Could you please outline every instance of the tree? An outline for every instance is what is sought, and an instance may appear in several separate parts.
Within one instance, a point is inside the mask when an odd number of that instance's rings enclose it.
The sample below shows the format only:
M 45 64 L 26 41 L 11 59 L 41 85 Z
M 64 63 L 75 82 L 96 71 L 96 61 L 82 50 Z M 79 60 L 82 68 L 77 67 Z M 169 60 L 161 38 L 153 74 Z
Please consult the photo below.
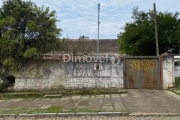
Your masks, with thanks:
M 121 32 L 118 36 L 118 41 L 120 49 L 120 52 L 123 53 L 130 55 L 156 55 L 156 49 L 154 21 L 154 15 L 153 11 L 149 10 L 148 12 L 140 11 L 139 12 L 137 7 L 133 9 L 133 14 L 132 19 L 133 17 L 133 22 L 127 22 L 124 28 L 124 32 Z M 169 12 L 165 11 L 167 12 L 157 12 L 158 29 L 159 39 L 159 50 L 160 54 L 171 51 L 172 53 L 179 54 L 180 52 L 180 24 L 179 13 L 177 12 L 173 14 L 174 13 Z
M 8 1 L 4 1 L 2 6 L 0 9 L 0 61 L 0 67 L 5 66 L 9 68 L 17 68 L 15 67 L 20 66 L 23 62 L 36 57 L 40 54 L 42 54 L 56 50 L 57 50 L 57 45 L 61 44 L 60 35 L 61 29 L 60 29 L 56 27 L 56 22 L 58 21 L 56 18 L 55 11 L 50 11 L 49 8 L 43 6 L 41 7 L 36 6 L 35 4 L 30 1 L 18 0 L 6 0 Z

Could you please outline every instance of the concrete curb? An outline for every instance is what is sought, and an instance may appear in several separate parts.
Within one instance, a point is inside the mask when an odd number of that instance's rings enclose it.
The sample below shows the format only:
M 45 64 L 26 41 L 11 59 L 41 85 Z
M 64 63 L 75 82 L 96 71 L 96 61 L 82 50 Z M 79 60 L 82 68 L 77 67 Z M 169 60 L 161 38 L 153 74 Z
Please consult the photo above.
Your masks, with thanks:
M 0 118 L 9 117 L 15 117 L 13 118 L 22 117 L 64 117 L 79 116 L 138 116 L 136 117 L 141 116 L 180 116 L 180 113 L 136 113 L 120 112 L 79 112 L 75 113 L 46 113 L 30 114 L 0 114 Z
M 180 116 L 180 113 L 129 113 L 131 114 L 127 114 L 130 116 Z
M 15 118 L 19 116 L 18 114 L 0 114 L 0 118 L 7 117 L 11 117 Z
M 55 113 L 41 113 L 37 114 L 19 114 L 19 117 L 57 117 L 57 114 Z
M 62 117 L 77 116 L 117 116 L 128 115 L 128 113 L 116 112 L 78 112 L 76 113 L 46 113 L 30 114 L 0 114 L 0 117 Z

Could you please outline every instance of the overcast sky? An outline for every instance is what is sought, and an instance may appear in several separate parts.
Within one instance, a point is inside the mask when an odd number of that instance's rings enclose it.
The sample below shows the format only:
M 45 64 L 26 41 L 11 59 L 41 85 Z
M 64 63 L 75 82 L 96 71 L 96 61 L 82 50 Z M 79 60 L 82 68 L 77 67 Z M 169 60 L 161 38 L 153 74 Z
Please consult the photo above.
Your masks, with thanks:
M 39 6 L 45 5 L 43 6 L 48 7 L 52 10 L 56 10 L 57 14 L 57 19 L 62 21 L 57 23 L 57 27 L 62 29 L 63 30 L 62 35 L 62 37 L 77 38 L 82 35 L 89 36 L 90 39 L 95 39 L 97 38 L 98 26 L 97 28 L 98 22 L 97 24 L 98 16 L 98 4 L 99 2 L 101 7 L 100 18 L 100 39 L 116 39 L 119 32 L 123 31 L 122 29 L 126 22 L 129 22 L 133 20 L 131 19 L 132 13 L 132 8 L 138 6 L 140 11 L 141 10 L 148 11 L 149 9 L 153 9 L 153 3 L 156 3 L 157 11 L 168 11 L 166 10 L 173 12 L 177 11 L 180 12 L 179 5 L 180 7 L 180 1 L 178 0 L 30 0 Z M 0 0 L 0 7 L 2 4 L 2 0 Z

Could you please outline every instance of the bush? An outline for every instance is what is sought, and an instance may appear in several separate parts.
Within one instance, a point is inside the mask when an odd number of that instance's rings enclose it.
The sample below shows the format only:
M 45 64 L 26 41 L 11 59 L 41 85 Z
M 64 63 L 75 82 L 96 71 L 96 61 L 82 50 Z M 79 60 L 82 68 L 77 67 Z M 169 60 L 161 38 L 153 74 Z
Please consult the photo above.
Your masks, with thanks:
M 5 91 L 7 88 L 8 82 L 6 81 L 2 81 L 4 82 L 0 82 L 0 93 Z

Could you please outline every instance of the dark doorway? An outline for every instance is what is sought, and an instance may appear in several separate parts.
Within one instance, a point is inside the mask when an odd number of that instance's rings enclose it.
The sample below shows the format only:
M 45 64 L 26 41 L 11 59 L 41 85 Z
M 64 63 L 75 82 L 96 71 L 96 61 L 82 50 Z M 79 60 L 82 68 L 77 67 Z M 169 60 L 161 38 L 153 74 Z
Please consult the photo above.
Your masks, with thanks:
M 7 76 L 6 79 L 8 83 L 8 86 L 14 86 L 15 84 L 15 77 L 13 76 Z

